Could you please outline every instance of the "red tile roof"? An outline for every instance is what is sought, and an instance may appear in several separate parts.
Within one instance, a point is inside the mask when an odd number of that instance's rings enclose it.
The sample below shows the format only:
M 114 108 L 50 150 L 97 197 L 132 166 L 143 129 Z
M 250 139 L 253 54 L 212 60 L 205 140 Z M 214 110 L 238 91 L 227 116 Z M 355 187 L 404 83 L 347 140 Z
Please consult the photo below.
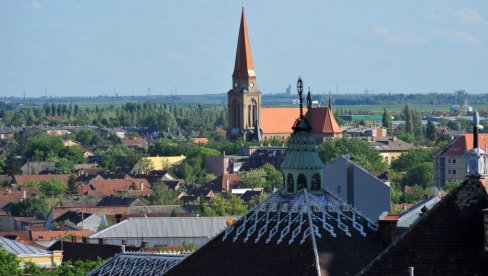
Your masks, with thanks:
M 208 138 L 192 138 L 192 141 L 197 144 L 207 144 L 209 142 Z
M 296 108 L 261 108 L 261 128 L 264 134 L 292 134 L 292 127 L 299 116 L 299 108 Z M 310 111 L 310 118 L 312 129 L 312 133 L 342 133 L 343 131 L 338 124 L 333 114 L 332 109 L 326 108 L 313 108 L 307 112 L 305 116 L 308 116 Z
M 90 181 L 89 185 L 82 185 L 82 193 L 84 194 L 98 196 L 108 196 L 113 195 L 115 191 L 126 191 L 132 196 L 144 196 L 152 194 L 152 187 L 146 179 L 138 178 L 139 179 L 133 178 L 135 179 L 98 179 Z M 135 185 L 136 189 L 130 189 L 133 184 Z
M 249 74 L 250 70 L 252 73 L 254 69 L 250 45 L 248 35 L 247 28 L 244 11 L 244 8 L 242 8 L 242 13 L 239 32 L 235 63 L 234 71 L 232 76 L 235 78 L 246 78 L 254 75 L 253 73 Z
M 469 133 L 470 134 L 464 134 L 458 137 L 449 144 L 446 149 L 441 149 L 444 150 L 443 155 L 456 156 L 463 156 L 467 151 L 473 147 L 473 134 Z M 480 148 L 486 152 L 488 149 L 488 134 L 484 133 L 480 133 L 478 137 L 479 143 Z
M 147 146 L 147 141 L 142 137 L 141 137 L 135 136 L 137 137 L 132 137 L 122 140 L 122 144 L 128 147 L 143 147 Z
M 206 187 L 206 188 L 217 192 L 221 192 L 228 191 L 227 186 L 227 180 L 229 183 L 229 189 L 231 189 L 235 186 L 239 184 L 239 178 L 237 174 L 224 174 L 211 181 Z

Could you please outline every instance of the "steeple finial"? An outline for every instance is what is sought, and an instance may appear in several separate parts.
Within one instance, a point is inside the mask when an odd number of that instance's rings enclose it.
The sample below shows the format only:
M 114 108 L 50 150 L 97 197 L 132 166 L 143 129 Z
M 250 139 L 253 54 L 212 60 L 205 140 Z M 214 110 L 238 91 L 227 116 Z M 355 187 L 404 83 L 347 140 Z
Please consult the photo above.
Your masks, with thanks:
M 311 93 L 310 86 L 308 87 L 307 102 L 307 108 L 309 111 L 312 107 L 312 98 Z
M 328 108 L 331 109 L 331 98 L 329 95 L 328 104 Z
M 300 118 L 303 118 L 303 82 L 300 76 L 297 83 L 297 91 L 299 95 L 300 113 Z
M 243 0 L 242 1 L 242 6 L 243 10 L 245 6 L 245 1 Z
M 479 139 L 478 134 L 480 126 L 479 123 L 479 115 L 477 111 L 473 115 L 473 148 L 467 151 L 465 155 L 467 175 L 473 177 L 479 177 L 487 174 L 487 156 L 485 152 L 479 147 Z

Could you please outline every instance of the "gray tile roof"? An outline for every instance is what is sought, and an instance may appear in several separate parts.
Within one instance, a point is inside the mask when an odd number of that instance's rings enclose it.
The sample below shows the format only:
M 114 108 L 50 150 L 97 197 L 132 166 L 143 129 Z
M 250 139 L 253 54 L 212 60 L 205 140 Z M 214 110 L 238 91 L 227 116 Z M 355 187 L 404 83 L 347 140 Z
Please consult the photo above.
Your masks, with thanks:
M 53 254 L 49 251 L 45 250 L 32 246 L 24 244 L 20 242 L 9 239 L 4 237 L 0 237 L 0 241 L 1 247 L 9 252 L 19 256 L 37 256 L 50 255 Z

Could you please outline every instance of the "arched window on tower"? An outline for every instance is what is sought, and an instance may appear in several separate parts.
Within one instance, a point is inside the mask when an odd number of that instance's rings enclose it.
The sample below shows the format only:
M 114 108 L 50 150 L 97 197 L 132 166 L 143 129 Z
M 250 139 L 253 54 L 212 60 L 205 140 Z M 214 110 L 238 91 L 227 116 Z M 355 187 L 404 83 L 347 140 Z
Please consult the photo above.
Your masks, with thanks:
M 294 181 L 293 176 L 290 172 L 287 177 L 287 192 L 294 192 Z
M 297 180 L 297 190 L 303 189 L 307 189 L 307 180 L 305 175 L 303 174 L 299 174 Z
M 311 189 L 312 191 L 316 191 L 320 190 L 321 182 L 321 178 L 320 174 L 317 173 L 312 176 L 311 185 Z
M 239 116 L 240 118 L 239 106 L 236 101 L 234 101 L 232 102 L 233 110 L 233 127 L 238 128 L 240 128 L 240 121 Z
M 258 115 L 257 112 L 257 101 L 256 103 L 255 99 L 251 99 L 251 100 L 248 106 L 248 126 L 250 127 L 254 127 L 257 122 Z

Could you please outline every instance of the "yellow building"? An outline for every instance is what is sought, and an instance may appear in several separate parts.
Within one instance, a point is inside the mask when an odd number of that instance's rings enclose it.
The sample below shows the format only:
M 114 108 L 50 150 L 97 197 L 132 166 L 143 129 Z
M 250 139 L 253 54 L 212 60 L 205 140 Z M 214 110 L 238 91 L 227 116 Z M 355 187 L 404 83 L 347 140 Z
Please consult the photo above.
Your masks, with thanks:
M 55 251 L 50 251 L 9 239 L 4 237 L 0 237 L 0 242 L 2 249 L 16 255 L 19 261 L 23 263 L 32 262 L 39 266 L 44 267 L 52 267 L 53 265 L 57 266 L 61 265 L 62 261 L 62 251 L 54 250 Z
M 76 141 L 69 139 L 70 140 L 65 140 L 63 141 L 63 145 L 66 147 L 80 147 L 80 143 Z
M 163 170 L 168 169 L 174 166 L 179 164 L 186 159 L 186 156 L 182 155 L 180 156 L 166 156 L 158 157 L 160 156 L 152 157 L 142 157 L 140 161 L 136 163 L 134 167 L 131 172 L 134 173 L 139 173 L 144 174 L 149 171 L 156 170 Z

